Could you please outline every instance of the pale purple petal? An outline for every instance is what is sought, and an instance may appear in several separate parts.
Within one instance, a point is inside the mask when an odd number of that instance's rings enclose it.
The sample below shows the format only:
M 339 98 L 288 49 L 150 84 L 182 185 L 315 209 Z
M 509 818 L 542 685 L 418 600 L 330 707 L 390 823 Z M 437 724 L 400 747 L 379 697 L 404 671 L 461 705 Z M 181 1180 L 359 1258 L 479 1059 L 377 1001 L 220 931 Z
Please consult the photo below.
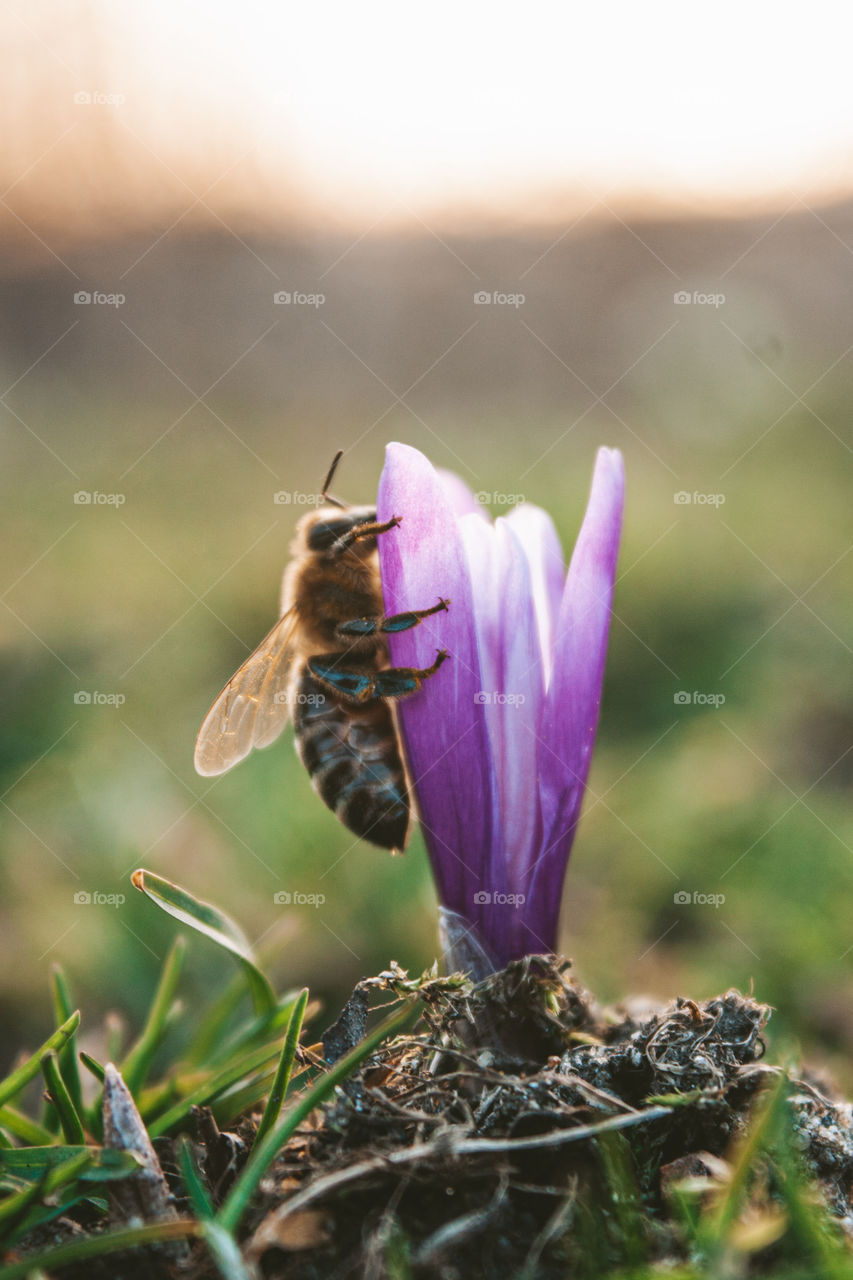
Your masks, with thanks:
M 500 519 L 492 527 L 471 514 L 459 520 L 470 571 L 483 681 L 479 702 L 488 729 L 500 801 L 501 822 L 491 852 L 490 888 L 492 895 L 523 892 L 525 878 L 540 832 L 536 771 L 536 736 L 544 693 L 542 662 L 529 566 L 523 550 L 507 521 Z M 493 901 L 483 936 L 497 956 L 508 929 L 506 917 L 518 908 Z
M 511 892 L 522 891 L 534 846 L 539 837 L 540 821 L 536 767 L 536 738 L 545 692 L 543 661 L 529 563 L 511 525 L 501 517 L 494 526 L 500 576 L 497 584 L 496 607 L 501 624 L 498 636 L 498 655 L 500 670 L 495 692 L 506 700 L 497 704 L 499 731 L 498 747 L 493 749 L 499 782 L 508 885 Z
M 419 692 L 398 702 L 400 729 L 441 902 L 477 924 L 479 913 L 473 895 L 488 879 L 491 848 L 499 839 L 496 785 L 488 734 L 481 708 L 474 696 L 483 687 L 470 577 L 455 514 L 437 472 L 420 452 L 403 444 L 389 444 L 379 488 L 376 514 L 381 522 L 396 514 L 403 518 L 399 527 L 379 537 L 380 563 L 385 607 L 388 614 L 431 606 L 441 596 L 451 599 L 450 608 L 423 621 L 417 628 L 388 637 L 393 665 L 427 667 L 434 661 L 437 649 L 446 648 L 451 656 Z
M 529 926 L 554 945 L 562 885 L 572 841 L 579 816 L 596 733 L 624 500 L 624 469 L 620 451 L 602 448 L 598 453 L 587 510 L 570 565 L 555 636 L 553 677 L 546 698 L 539 737 L 539 771 L 543 826 L 542 848 L 535 866 L 531 868 L 526 915 Z
M 550 682 L 553 653 L 553 643 L 565 579 L 564 561 L 559 536 L 549 515 L 542 509 L 530 503 L 523 503 L 511 511 L 506 519 L 522 546 L 530 566 L 534 603 L 544 665 L 543 669 L 545 684 Z
M 453 471 L 442 468 L 436 468 L 436 472 L 444 487 L 452 507 L 457 516 L 477 513 L 483 520 L 488 521 L 488 516 L 484 506 L 461 478 Z

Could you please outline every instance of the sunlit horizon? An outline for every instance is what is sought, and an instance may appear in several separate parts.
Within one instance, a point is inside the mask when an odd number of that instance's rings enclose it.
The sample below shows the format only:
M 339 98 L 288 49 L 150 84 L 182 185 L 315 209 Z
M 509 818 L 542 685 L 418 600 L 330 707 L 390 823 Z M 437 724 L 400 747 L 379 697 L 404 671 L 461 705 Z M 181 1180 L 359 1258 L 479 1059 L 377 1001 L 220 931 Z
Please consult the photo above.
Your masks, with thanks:
M 723 4 L 708 14 L 668 3 L 640 10 L 626 4 L 577 11 L 542 2 L 525 11 L 524 40 L 515 29 L 513 15 L 478 2 L 459 9 L 439 3 L 428 14 L 382 2 L 365 11 L 342 5 L 273 9 L 258 1 L 215 0 L 202 8 L 193 0 L 155 0 L 143 7 L 118 7 L 99 0 L 76 8 L 42 0 L 25 11 L 7 10 L 1 22 L 16 70 L 3 87 L 8 124 L 2 166 L 7 202 L 23 217 L 58 221 L 70 229 L 92 215 L 138 217 L 190 206 L 194 199 L 267 222 L 308 217 L 359 228 L 413 217 L 556 220 L 611 206 L 691 215 L 841 199 L 853 191 L 853 83 L 847 73 L 845 41 L 826 39 L 833 11 L 825 3 L 811 7 L 808 34 L 781 20 L 777 7 Z

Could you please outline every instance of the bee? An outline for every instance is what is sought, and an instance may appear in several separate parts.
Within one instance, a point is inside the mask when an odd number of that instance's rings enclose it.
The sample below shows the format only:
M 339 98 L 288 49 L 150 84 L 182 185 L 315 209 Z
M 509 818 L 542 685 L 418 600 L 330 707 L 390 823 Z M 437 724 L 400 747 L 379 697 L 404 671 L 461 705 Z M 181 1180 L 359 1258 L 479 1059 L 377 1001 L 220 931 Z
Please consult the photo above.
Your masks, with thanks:
M 401 524 L 399 515 L 378 523 L 375 508 L 346 504 L 328 494 L 342 451 L 337 452 L 318 497 L 323 505 L 299 519 L 283 579 L 279 620 L 224 687 L 204 719 L 195 746 L 195 769 L 203 776 L 221 775 L 247 756 L 251 750 L 272 744 L 292 717 L 297 751 L 323 801 L 351 832 L 393 852 L 405 847 L 411 823 L 411 802 L 391 701 L 416 692 L 449 656 L 440 649 L 433 664 L 425 669 L 389 667 L 386 635 L 411 629 L 425 618 L 446 610 L 450 602 L 444 599 L 430 607 L 384 617 L 377 540 Z

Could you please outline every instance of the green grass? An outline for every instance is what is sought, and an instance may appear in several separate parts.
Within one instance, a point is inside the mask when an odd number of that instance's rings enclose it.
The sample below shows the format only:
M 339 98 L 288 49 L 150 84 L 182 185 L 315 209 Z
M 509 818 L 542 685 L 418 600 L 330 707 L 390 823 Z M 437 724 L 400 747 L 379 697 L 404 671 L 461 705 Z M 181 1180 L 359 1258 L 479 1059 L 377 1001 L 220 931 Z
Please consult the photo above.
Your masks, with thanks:
M 138 872 L 133 880 L 157 906 L 227 952 L 238 965 L 237 982 L 211 1000 L 208 1009 L 170 1019 L 180 981 L 185 944 L 178 938 L 163 965 L 142 1030 L 121 1063 L 151 1137 L 189 1129 L 192 1102 L 205 1100 L 222 1126 L 230 1125 L 246 1107 L 266 1105 L 249 1158 L 217 1208 L 185 1138 L 178 1145 L 178 1164 L 190 1212 L 178 1220 L 91 1232 L 0 1267 L 0 1280 L 11 1280 L 135 1248 L 199 1239 L 222 1280 L 247 1280 L 251 1273 L 241 1252 L 242 1227 L 263 1179 L 294 1132 L 384 1041 L 414 1025 L 419 982 L 400 982 L 403 1003 L 346 1055 L 306 1083 L 305 1069 L 296 1072 L 300 1088 L 290 1088 L 300 1028 L 308 1007 L 308 992 L 272 996 L 273 1004 L 246 1017 L 243 1005 L 257 994 L 254 957 L 234 942 L 243 936 L 230 917 L 178 886 Z M 670 1213 L 664 1220 L 657 1204 L 657 1168 L 639 1168 L 625 1128 L 640 1116 L 614 1116 L 586 1127 L 598 1160 L 598 1176 L 570 1186 L 528 1255 L 526 1276 L 535 1277 L 538 1257 L 560 1258 L 578 1280 L 648 1280 L 665 1275 L 688 1280 L 767 1276 L 780 1280 L 852 1280 L 853 1260 L 840 1228 L 821 1205 L 806 1176 L 791 1127 L 788 1078 L 782 1072 L 761 1096 L 749 1125 L 728 1156 L 728 1176 L 714 1183 L 690 1178 L 669 1187 Z M 80 1014 L 64 1018 L 70 993 L 65 973 L 55 968 L 52 982 L 58 1026 L 42 1046 L 0 1084 L 0 1250 L 18 1249 L 29 1234 L 66 1211 L 85 1206 L 90 1224 L 106 1218 L 109 1184 L 137 1172 L 137 1156 L 99 1146 L 100 1083 L 104 1072 L 88 1054 L 79 1055 L 95 1080 L 92 1102 L 84 1104 L 66 1051 L 80 1027 Z M 41 1065 L 50 1100 L 41 1124 L 10 1123 L 11 1104 L 23 1104 Z M 386 1250 L 389 1275 L 410 1276 L 410 1244 L 399 1226 L 389 1231 Z M 679 1096 L 648 1101 L 676 1105 Z

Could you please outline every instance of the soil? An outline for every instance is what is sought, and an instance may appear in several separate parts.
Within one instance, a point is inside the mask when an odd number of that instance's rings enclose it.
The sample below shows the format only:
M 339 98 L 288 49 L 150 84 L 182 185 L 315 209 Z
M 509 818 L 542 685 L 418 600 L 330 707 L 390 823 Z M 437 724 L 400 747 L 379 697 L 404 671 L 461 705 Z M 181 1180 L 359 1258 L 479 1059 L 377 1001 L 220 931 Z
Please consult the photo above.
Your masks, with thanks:
M 536 1280 L 573 1274 L 573 1264 L 597 1251 L 606 1270 L 602 1210 L 665 1269 L 686 1258 L 686 1242 L 673 1194 L 684 1181 L 712 1196 L 732 1175 L 732 1152 L 748 1131 L 761 1095 L 784 1072 L 763 1060 L 769 1007 L 733 990 L 704 1003 L 681 998 L 663 1008 L 638 1000 L 604 1010 L 571 976 L 568 961 L 531 956 L 476 985 L 460 977 L 411 979 L 398 967 L 360 984 L 346 1009 L 322 1039 L 326 1061 L 334 1060 L 361 1038 L 370 1004 L 417 991 L 425 1008 L 421 1030 L 386 1043 L 292 1139 L 263 1184 L 245 1226 L 244 1256 L 266 1280 L 335 1280 L 405 1276 L 441 1280 L 515 1277 Z M 853 1109 L 830 1094 L 824 1082 L 806 1076 L 791 1080 L 787 1101 L 802 1167 L 845 1232 L 853 1238 Z M 214 1200 L 221 1200 L 246 1157 L 257 1117 L 247 1118 L 235 1134 L 220 1134 L 208 1111 L 196 1113 L 195 1152 Z M 189 1265 L 150 1252 L 65 1270 L 63 1276 L 136 1280 L 179 1275 L 198 1280 L 217 1275 L 202 1245 L 195 1244 Z M 180 1195 L 171 1140 L 156 1145 L 182 1215 L 190 1212 Z M 614 1196 L 619 1178 L 627 1178 L 639 1195 Z

